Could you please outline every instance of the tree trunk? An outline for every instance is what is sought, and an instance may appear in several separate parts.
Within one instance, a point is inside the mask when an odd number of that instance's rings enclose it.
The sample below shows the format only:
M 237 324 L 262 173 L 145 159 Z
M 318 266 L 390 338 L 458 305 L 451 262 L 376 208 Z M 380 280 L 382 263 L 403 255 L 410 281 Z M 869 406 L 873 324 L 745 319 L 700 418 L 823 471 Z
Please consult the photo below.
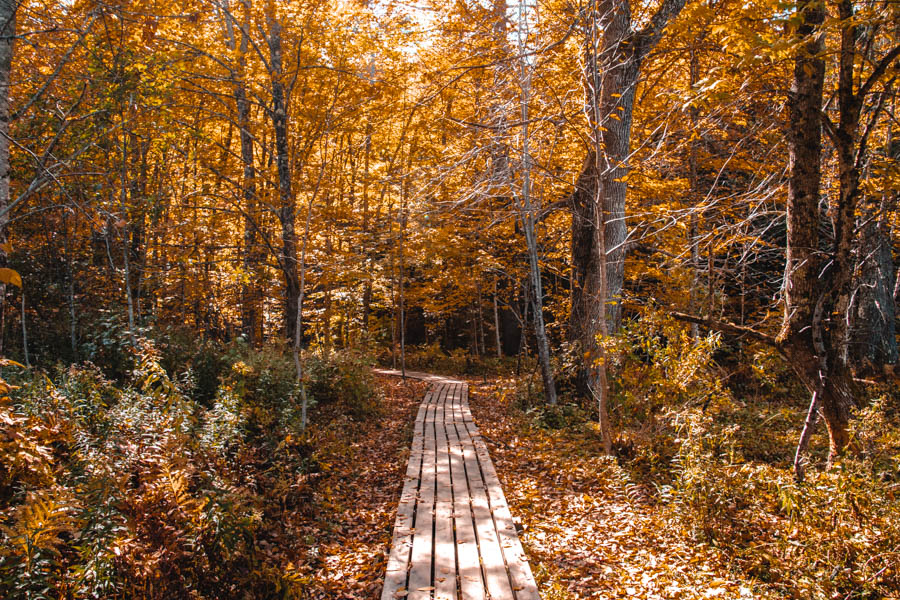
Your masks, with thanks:
M 495 274 L 493 284 L 493 308 L 494 326 L 496 353 L 498 358 L 502 358 L 502 351 L 499 314 L 498 299 L 498 284 L 497 277 Z
M 9 101 L 10 75 L 13 55 L 15 34 L 15 20 L 18 3 L 16 0 L 0 0 L 0 244 L 8 244 L 10 177 L 9 150 L 10 146 L 9 133 L 10 108 Z M 0 283 L 0 314 L 5 315 L 6 285 Z M 7 250 L 4 246 L 0 251 L 0 267 L 7 267 Z M 3 351 L 2 335 L 0 337 L 0 352 Z
M 278 217 L 281 225 L 282 235 L 281 255 L 279 261 L 285 284 L 284 331 L 288 341 L 295 338 L 300 288 L 297 267 L 297 242 L 295 228 L 295 205 L 292 188 L 287 133 L 287 108 L 283 80 L 281 26 L 273 14 L 269 14 L 267 18 L 269 27 L 270 74 L 272 98 L 272 117 L 275 134 L 275 155 L 277 168 L 279 189 L 279 204 Z
M 558 402 L 550 358 L 549 343 L 543 317 L 543 295 L 535 227 L 535 217 L 531 199 L 529 133 L 528 122 L 529 114 L 531 66 L 527 64 L 524 57 L 526 48 L 525 37 L 527 15 L 524 0 L 519 2 L 519 52 L 522 57 L 519 61 L 520 73 L 520 104 L 522 128 L 521 139 L 522 149 L 522 182 L 521 195 L 517 197 L 518 210 L 525 234 L 534 307 L 534 319 L 538 356 L 547 404 L 554 405 Z
M 584 15 L 586 112 L 591 113 L 593 146 L 589 151 L 571 197 L 573 281 L 570 338 L 582 347 L 585 357 L 579 383 L 582 393 L 598 397 L 597 375 L 591 376 L 591 365 L 597 362 L 597 341 L 604 327 L 610 335 L 618 331 L 622 318 L 621 299 L 624 282 L 625 244 L 627 237 L 625 206 L 634 96 L 643 60 L 659 41 L 665 27 L 683 8 L 685 0 L 665 0 L 643 29 L 636 31 L 632 28 L 630 4 L 627 0 L 599 0 L 590 4 Z M 602 327 L 596 305 L 601 291 L 601 280 L 606 293 L 605 309 L 606 323 Z M 597 247 L 601 238 L 606 245 L 603 252 Z M 602 236 L 595 230 L 602 223 Z
M 871 56 L 872 46 L 866 43 L 867 32 L 860 29 L 852 0 L 838 0 L 838 14 L 841 20 L 837 97 L 839 113 L 837 126 L 828 123 L 838 162 L 840 190 L 839 203 L 832 208 L 835 243 L 833 265 L 829 280 L 831 290 L 835 297 L 835 313 L 843 317 L 835 319 L 828 345 L 835 362 L 858 367 L 862 372 L 879 373 L 890 371 L 897 362 L 897 349 L 893 304 L 890 300 L 893 271 L 890 245 L 880 225 L 875 205 L 860 212 L 861 186 L 861 166 L 866 162 L 868 135 L 882 112 L 884 96 L 866 116 L 869 125 L 860 131 L 863 104 L 866 96 L 896 59 L 897 47 L 877 61 Z M 862 78 L 856 67 L 860 62 L 876 64 L 866 80 Z
M 856 373 L 863 375 L 878 375 L 891 373 L 898 362 L 898 350 L 895 323 L 896 318 L 893 291 L 895 284 L 895 276 L 890 239 L 883 223 L 873 216 L 867 215 L 860 234 L 859 261 L 860 265 L 854 287 L 854 299 L 850 315 L 851 326 L 848 361 Z
M 129 216 L 127 202 L 127 190 L 128 186 L 127 179 L 127 138 L 125 132 L 125 116 L 123 107 L 120 115 L 123 132 L 120 149 L 121 153 L 121 170 L 120 205 L 122 228 L 122 246 L 124 277 L 129 334 L 132 345 L 137 346 L 134 299 L 131 280 L 129 230 L 128 220 Z
M 242 166 L 241 191 L 243 222 L 243 254 L 241 258 L 244 277 L 241 286 L 241 330 L 250 345 L 257 346 L 262 343 L 262 294 L 256 275 L 263 259 L 260 246 L 256 186 L 256 173 L 253 152 L 253 136 L 251 130 L 250 105 L 247 94 L 244 77 L 249 40 L 246 31 L 241 31 L 241 39 L 238 45 L 234 16 L 229 10 L 228 1 L 222 1 L 226 48 L 236 54 L 236 68 L 232 75 L 232 81 L 239 132 L 240 153 Z M 245 13 L 249 7 L 249 3 L 243 2 Z
M 698 204 L 700 199 L 698 166 L 699 137 L 697 133 L 699 114 L 699 109 L 693 102 L 689 109 L 691 138 L 689 143 L 688 154 L 689 171 L 688 176 L 689 180 L 688 203 L 690 210 L 688 237 L 690 252 L 691 284 L 689 294 L 689 302 L 691 307 L 696 307 L 699 301 L 698 292 L 700 279 L 699 228 Z M 696 49 L 691 47 L 690 53 L 689 76 L 689 88 L 693 90 L 699 79 L 699 64 Z M 694 340 L 698 340 L 700 336 L 699 324 L 691 323 L 691 335 Z M 742 315 L 743 313 L 743 293 L 742 295 Z
M 789 97 L 789 136 L 790 170 L 787 205 L 787 237 L 785 283 L 785 310 L 782 328 L 778 340 L 794 371 L 812 394 L 821 393 L 821 408 L 828 429 L 831 461 L 843 452 L 849 441 L 849 411 L 852 401 L 852 380 L 836 349 L 825 347 L 840 341 L 824 320 L 823 315 L 831 315 L 838 297 L 820 276 L 823 261 L 819 249 L 819 203 L 821 179 L 820 155 L 821 151 L 822 104 L 825 69 L 823 57 L 824 38 L 819 29 L 825 18 L 824 4 L 816 0 L 806 0 L 798 6 L 802 19 L 795 33 L 801 42 L 796 53 L 793 82 Z M 838 281 L 844 277 L 841 264 L 834 263 L 832 281 Z

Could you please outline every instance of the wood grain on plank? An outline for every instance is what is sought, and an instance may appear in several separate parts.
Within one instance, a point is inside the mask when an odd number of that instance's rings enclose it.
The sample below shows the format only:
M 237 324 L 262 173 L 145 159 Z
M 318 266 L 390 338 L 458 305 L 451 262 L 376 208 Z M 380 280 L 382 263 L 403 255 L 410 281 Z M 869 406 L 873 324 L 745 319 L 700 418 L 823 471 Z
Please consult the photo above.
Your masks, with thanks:
M 452 514 L 453 510 L 452 479 L 448 439 L 446 429 L 449 412 L 452 421 L 452 407 L 445 394 L 442 402 L 439 406 L 435 425 L 437 462 L 436 469 L 435 539 L 434 560 L 434 600 L 457 600 L 456 567 L 456 547 L 454 537 Z
M 457 401 L 452 407 L 453 421 L 447 428 L 451 459 L 451 473 L 453 481 L 453 513 L 457 544 L 458 570 L 457 576 L 461 600 L 484 600 L 485 594 L 477 541 L 471 507 L 471 501 L 465 467 L 463 446 L 459 439 L 458 428 L 461 412 Z
M 514 598 L 497 532 L 492 517 L 484 481 L 472 439 L 466 425 L 457 428 L 462 443 L 473 516 L 479 551 L 486 588 L 492 598 Z
M 416 518 L 413 539 L 408 584 L 408 599 L 413 600 L 422 600 L 431 598 L 432 582 L 433 534 L 434 516 L 435 462 L 434 404 L 428 407 L 424 425 L 424 445 L 421 474 L 421 480 L 416 508 Z
M 382 600 L 392 600 L 405 589 L 411 553 L 415 512 L 420 482 L 420 472 L 422 461 L 425 402 L 419 408 L 418 415 L 414 425 L 414 434 L 406 473 L 395 522 L 391 551 L 387 563 L 385 581 L 382 593 Z

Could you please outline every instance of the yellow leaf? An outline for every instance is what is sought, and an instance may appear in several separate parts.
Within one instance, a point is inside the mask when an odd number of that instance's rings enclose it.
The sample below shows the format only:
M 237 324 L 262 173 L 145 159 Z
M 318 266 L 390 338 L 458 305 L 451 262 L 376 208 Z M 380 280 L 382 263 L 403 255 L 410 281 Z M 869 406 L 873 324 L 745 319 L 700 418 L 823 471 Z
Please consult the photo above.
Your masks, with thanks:
M 0 244 L 0 250 L 1 250 L 7 253 L 11 253 L 13 250 L 11 242 L 8 242 Z
M 15 271 L 11 269 L 7 268 L 0 268 L 0 283 L 9 284 L 22 288 L 22 280 L 20 275 Z

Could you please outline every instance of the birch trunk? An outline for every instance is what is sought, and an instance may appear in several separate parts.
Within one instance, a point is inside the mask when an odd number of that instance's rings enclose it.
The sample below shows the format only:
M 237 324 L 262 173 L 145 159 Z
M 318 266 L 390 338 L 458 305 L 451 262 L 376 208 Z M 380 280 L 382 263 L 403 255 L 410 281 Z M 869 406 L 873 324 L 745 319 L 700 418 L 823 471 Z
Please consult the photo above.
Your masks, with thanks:
M 0 244 L 6 244 L 8 240 L 8 234 L 10 191 L 9 135 L 10 107 L 9 100 L 10 76 L 14 47 L 16 10 L 19 3 L 15 0 L 0 0 Z M 6 284 L 0 284 L 0 311 L 5 317 Z M 0 249 L 0 267 L 7 267 L 7 253 L 5 249 Z M 0 337 L 0 352 L 3 351 L 2 335 Z
M 535 232 L 535 218 L 531 195 L 529 133 L 528 123 L 529 113 L 531 67 L 525 57 L 525 31 L 527 27 L 527 20 L 525 2 L 521 0 L 519 4 L 519 30 L 518 35 L 519 45 L 520 87 L 521 91 L 520 102 L 522 127 L 521 132 L 522 164 L 522 181 L 521 196 L 517 198 L 518 207 L 524 230 L 529 261 L 529 268 L 534 308 L 534 322 L 538 356 L 547 404 L 553 405 L 557 404 L 557 396 L 550 358 L 549 343 L 543 317 L 543 296 L 537 243 Z

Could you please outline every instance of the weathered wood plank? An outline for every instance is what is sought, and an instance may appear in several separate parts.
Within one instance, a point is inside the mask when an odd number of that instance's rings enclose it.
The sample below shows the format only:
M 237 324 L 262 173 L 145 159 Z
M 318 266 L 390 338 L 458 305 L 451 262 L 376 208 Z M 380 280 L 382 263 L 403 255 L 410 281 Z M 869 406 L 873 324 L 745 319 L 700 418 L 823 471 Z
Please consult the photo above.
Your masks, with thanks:
M 420 406 L 416 419 L 411 452 L 394 531 L 394 537 L 386 571 L 382 600 L 393 600 L 404 597 L 416 600 L 541 600 L 516 531 L 497 474 L 468 406 L 466 383 L 429 375 L 432 385 Z
M 382 594 L 382 600 L 392 600 L 405 589 L 411 553 L 416 503 L 418 495 L 424 437 L 424 418 L 427 404 L 423 401 L 414 424 L 414 432 L 408 464 L 395 521 L 391 550 L 386 567 L 386 574 Z
M 457 576 L 461 600 L 483 600 L 485 596 L 476 536 L 471 508 L 469 488 L 465 468 L 463 447 L 460 441 L 458 432 L 459 420 L 462 414 L 458 403 L 452 405 L 453 422 L 447 429 L 451 460 L 451 474 L 453 482 L 453 512 L 456 535 L 458 566 Z
M 435 480 L 435 427 L 434 420 L 435 408 L 432 403 L 427 410 L 424 426 L 424 445 L 421 474 L 421 480 L 416 508 L 415 530 L 413 535 L 408 584 L 408 599 L 413 600 L 431 599 L 432 585 L 433 535 Z
M 452 517 L 453 507 L 452 484 L 448 438 L 446 429 L 448 418 L 452 421 L 452 407 L 445 392 L 437 410 L 435 427 L 437 456 L 436 473 L 435 538 L 434 578 L 435 600 L 457 600 L 456 565 L 456 550 Z
M 520 541 L 498 476 L 489 455 L 486 445 L 480 435 L 471 433 L 476 429 L 473 420 L 466 423 L 472 438 L 483 476 L 494 521 L 515 595 L 516 600 L 540 600 L 538 589 Z
M 486 588 L 492 599 L 513 599 L 514 597 L 498 536 L 491 513 L 485 485 L 471 435 L 466 425 L 457 429 L 463 446 L 463 451 L 476 534 Z

